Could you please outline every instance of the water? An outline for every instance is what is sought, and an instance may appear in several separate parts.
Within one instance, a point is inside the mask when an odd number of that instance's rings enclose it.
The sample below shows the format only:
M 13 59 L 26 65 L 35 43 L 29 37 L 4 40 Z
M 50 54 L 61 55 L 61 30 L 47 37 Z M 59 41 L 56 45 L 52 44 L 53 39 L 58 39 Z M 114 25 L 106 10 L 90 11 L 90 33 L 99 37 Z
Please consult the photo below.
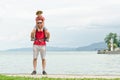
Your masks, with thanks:
M 119 75 L 120 73 L 120 55 L 118 54 L 97 54 L 97 52 L 76 52 L 72 51 L 74 52 L 47 52 L 47 57 L 46 55 L 47 60 L 47 64 L 46 69 L 48 74 L 78 74 L 99 75 Z M 0 52 L 0 73 L 29 73 L 29 74 L 31 73 L 33 69 L 32 62 L 32 52 L 24 52 L 20 51 L 22 52 Z M 38 74 L 42 72 L 41 63 L 40 55 L 38 61 L 37 70 Z

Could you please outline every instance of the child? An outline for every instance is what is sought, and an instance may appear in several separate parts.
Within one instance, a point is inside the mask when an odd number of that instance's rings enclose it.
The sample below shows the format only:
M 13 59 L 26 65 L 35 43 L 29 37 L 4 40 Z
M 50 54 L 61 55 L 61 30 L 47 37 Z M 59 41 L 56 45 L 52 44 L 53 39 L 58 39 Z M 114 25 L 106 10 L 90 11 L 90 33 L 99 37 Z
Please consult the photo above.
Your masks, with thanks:
M 42 20 L 44 26 L 44 23 L 45 19 L 42 15 L 43 12 L 41 11 L 37 11 L 36 14 L 37 15 L 36 20 L 36 24 L 37 26 L 37 21 Z
M 35 20 L 36 20 L 36 25 L 33 29 L 31 35 L 31 41 L 35 40 L 34 39 L 37 27 L 37 22 L 40 20 L 42 20 L 43 24 L 42 22 L 43 27 L 44 25 L 45 18 L 42 16 L 43 12 L 41 11 L 37 11 L 36 14 L 37 16 Z M 49 32 L 48 32 L 46 27 L 43 28 L 45 32 L 45 35 L 46 39 L 45 39 L 48 43 L 50 36 Z

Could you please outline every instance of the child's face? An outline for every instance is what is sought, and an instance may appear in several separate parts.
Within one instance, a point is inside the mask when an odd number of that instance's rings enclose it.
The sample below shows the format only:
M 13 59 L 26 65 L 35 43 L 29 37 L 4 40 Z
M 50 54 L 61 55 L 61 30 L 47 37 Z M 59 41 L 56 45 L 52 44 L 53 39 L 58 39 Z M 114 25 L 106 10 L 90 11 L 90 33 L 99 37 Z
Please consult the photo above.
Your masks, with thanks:
M 41 14 L 36 15 L 39 16 L 41 16 Z

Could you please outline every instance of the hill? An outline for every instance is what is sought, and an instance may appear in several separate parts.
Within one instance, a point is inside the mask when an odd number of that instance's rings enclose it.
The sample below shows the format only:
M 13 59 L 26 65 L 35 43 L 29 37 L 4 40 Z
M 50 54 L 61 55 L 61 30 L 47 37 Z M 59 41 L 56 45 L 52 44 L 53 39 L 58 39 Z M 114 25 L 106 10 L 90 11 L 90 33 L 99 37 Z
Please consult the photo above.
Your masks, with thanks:
M 57 47 L 47 46 L 47 51 L 93 51 L 105 49 L 107 48 L 105 43 L 103 42 L 97 42 L 99 43 L 94 43 L 87 46 L 79 47 L 75 48 L 63 47 Z M 32 47 L 28 47 L 30 48 L 24 48 L 10 49 L 6 51 L 32 51 Z
M 76 48 L 77 51 L 91 51 L 102 50 L 107 48 L 106 44 L 103 42 L 97 42 L 99 43 L 94 43 L 87 46 L 81 47 Z

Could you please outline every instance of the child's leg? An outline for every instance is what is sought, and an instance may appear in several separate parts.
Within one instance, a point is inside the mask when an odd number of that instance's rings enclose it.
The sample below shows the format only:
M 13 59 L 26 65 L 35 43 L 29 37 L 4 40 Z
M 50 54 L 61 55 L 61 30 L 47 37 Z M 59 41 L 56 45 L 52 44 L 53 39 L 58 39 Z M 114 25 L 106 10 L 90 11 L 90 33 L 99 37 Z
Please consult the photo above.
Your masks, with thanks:
M 49 42 L 50 34 L 46 29 L 45 32 L 45 36 L 48 40 Z
M 34 28 L 31 33 L 31 40 L 32 42 L 35 38 L 35 35 L 36 31 Z
M 35 32 L 31 32 L 31 38 L 34 38 L 35 36 Z
M 31 33 L 31 38 L 35 38 L 35 34 L 36 32 L 37 26 L 35 25 Z

